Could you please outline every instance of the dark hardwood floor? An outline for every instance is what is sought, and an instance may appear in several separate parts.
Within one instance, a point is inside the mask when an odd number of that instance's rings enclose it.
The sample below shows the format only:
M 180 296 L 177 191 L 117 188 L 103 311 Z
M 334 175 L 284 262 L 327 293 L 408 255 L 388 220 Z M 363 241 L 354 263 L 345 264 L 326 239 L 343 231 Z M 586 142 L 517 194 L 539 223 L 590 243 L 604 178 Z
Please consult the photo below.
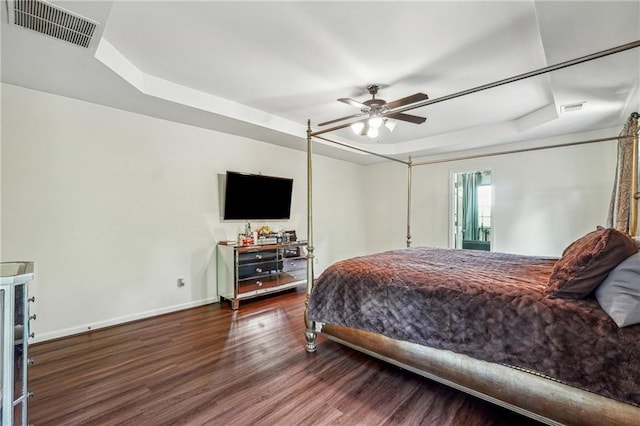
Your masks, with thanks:
M 320 337 L 317 353 L 309 354 L 304 351 L 303 319 L 304 292 L 299 290 L 277 296 L 240 303 L 240 311 L 232 312 L 227 304 L 214 304 L 48 342 L 31 345 L 30 352 L 36 362 L 30 369 L 29 385 L 35 396 L 29 400 L 29 422 L 38 425 L 168 425 L 178 424 L 201 425 L 283 425 L 306 424 L 375 425 L 382 424 L 427 425 L 534 425 L 538 423 L 426 379 L 369 357 Z

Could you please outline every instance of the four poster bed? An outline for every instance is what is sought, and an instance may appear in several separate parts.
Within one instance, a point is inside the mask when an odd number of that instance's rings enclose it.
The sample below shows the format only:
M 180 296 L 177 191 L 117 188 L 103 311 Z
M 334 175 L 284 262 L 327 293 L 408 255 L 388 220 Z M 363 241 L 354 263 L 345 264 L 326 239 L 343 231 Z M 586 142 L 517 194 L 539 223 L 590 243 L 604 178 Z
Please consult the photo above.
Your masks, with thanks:
M 628 235 L 637 235 L 638 209 L 638 113 L 633 113 L 621 136 L 552 146 L 541 149 L 611 140 L 616 140 L 631 159 L 626 178 L 629 185 L 618 199 L 628 202 L 628 209 L 621 208 L 614 213 L 627 218 L 628 229 L 599 228 L 571 244 L 560 259 L 453 249 L 410 247 L 411 167 L 432 163 L 412 163 L 384 157 L 408 165 L 407 248 L 341 261 L 327 268 L 315 282 L 313 269 L 312 176 L 311 148 L 313 137 L 336 143 L 319 135 L 345 127 L 352 123 L 313 133 L 309 122 L 307 134 L 308 189 L 308 282 L 305 315 L 307 351 L 315 352 L 317 334 L 424 376 L 549 424 L 574 424 L 623 425 L 640 424 L 640 324 L 627 325 L 629 315 L 619 318 L 619 313 L 602 310 L 606 303 L 605 283 L 616 277 L 631 277 L 632 285 L 640 286 L 640 255 L 637 242 Z M 426 101 L 403 111 L 464 95 L 640 46 L 639 41 L 436 100 Z M 630 314 L 640 322 L 639 303 Z M 500 155 L 519 151 L 508 151 L 488 155 Z

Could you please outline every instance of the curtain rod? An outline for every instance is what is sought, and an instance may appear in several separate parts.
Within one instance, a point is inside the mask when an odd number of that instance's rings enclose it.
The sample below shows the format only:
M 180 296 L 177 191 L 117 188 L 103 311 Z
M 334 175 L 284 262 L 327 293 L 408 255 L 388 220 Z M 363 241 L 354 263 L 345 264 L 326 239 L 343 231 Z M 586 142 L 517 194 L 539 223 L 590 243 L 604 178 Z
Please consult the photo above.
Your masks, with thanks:
M 417 166 L 434 164 L 455 161 L 487 157 L 510 154 L 534 151 L 572 146 L 586 144 L 616 140 L 629 138 L 633 138 L 635 136 L 615 136 L 613 137 L 601 138 L 582 141 L 572 142 L 538 147 L 526 148 L 502 151 L 490 153 L 479 154 L 457 157 L 445 159 L 417 162 L 412 163 L 413 166 Z
M 448 100 L 496 87 L 554 71 L 607 56 L 640 47 L 640 39 L 636 41 L 570 60 L 529 72 L 483 85 L 442 97 L 424 101 L 381 114 L 382 117 L 412 110 L 418 108 Z M 311 136 L 316 136 L 345 128 L 354 123 L 367 121 L 368 117 L 361 119 L 311 133 Z

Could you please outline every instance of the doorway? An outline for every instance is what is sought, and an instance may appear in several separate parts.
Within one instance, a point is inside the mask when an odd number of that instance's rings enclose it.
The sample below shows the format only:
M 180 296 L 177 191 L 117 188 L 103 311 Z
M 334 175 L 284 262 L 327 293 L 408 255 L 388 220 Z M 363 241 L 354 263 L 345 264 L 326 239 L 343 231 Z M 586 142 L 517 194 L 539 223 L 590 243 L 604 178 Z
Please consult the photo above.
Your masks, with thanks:
M 460 172 L 452 172 L 452 179 L 452 242 L 451 246 L 455 248 L 481 250 L 490 251 L 492 246 L 493 234 L 492 214 L 493 206 L 493 173 L 490 168 Z

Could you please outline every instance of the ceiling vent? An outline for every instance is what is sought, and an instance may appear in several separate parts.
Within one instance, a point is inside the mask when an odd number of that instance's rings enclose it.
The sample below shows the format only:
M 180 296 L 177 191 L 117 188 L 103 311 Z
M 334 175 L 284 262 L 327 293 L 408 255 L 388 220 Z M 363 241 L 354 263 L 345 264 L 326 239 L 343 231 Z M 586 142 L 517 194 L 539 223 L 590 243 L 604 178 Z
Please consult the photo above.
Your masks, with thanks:
M 9 18 L 11 23 L 86 48 L 89 47 L 90 42 L 97 24 L 85 18 L 70 12 L 59 7 L 40 0 L 15 0 L 9 3 Z
M 561 113 L 565 113 L 579 111 L 583 109 L 585 104 L 586 104 L 586 101 L 582 101 L 577 103 L 561 105 Z

